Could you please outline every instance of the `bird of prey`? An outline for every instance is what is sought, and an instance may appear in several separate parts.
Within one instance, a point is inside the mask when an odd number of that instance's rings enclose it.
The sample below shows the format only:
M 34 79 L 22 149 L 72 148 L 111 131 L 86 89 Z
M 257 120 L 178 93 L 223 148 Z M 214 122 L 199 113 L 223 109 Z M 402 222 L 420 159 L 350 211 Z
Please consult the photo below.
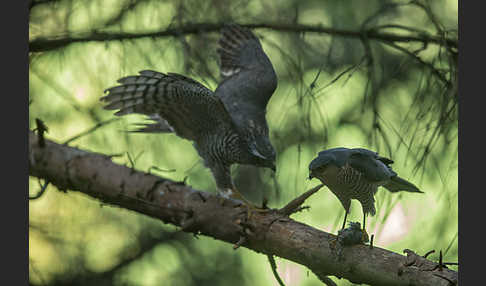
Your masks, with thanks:
M 269 131 L 266 119 L 266 106 L 277 86 L 277 77 L 270 60 L 264 52 L 258 38 L 249 30 L 235 24 L 229 24 L 222 28 L 218 51 L 220 62 L 220 72 L 222 79 L 214 92 L 195 80 L 176 73 L 164 73 L 148 70 L 141 71 L 138 75 L 123 77 L 117 81 L 121 84 L 104 91 L 109 93 L 100 99 L 106 103 L 104 110 L 119 110 L 114 114 L 118 116 L 134 113 L 145 114 L 156 123 L 142 124 L 138 132 L 173 132 L 178 136 L 192 141 L 195 148 L 207 167 L 211 170 L 219 190 L 223 196 L 239 200 L 247 205 L 251 205 L 235 188 L 230 171 L 230 165 L 237 163 L 269 168 L 275 171 L 276 153 L 269 139 Z
M 362 206 L 363 216 L 363 226 L 364 234 L 366 234 L 365 225 L 367 213 L 372 216 L 376 214 L 374 195 L 380 185 L 391 192 L 405 191 L 410 192 L 423 193 L 413 184 L 401 178 L 394 172 L 390 166 L 393 162 L 391 159 L 379 156 L 378 153 L 362 148 L 356 148 L 350 149 L 341 147 L 321 151 L 315 159 L 313 159 L 309 165 L 309 179 L 316 177 L 331 190 L 341 203 L 345 210 L 345 215 L 342 229 L 344 229 L 348 212 L 350 208 L 351 199 L 355 199 L 359 201 Z

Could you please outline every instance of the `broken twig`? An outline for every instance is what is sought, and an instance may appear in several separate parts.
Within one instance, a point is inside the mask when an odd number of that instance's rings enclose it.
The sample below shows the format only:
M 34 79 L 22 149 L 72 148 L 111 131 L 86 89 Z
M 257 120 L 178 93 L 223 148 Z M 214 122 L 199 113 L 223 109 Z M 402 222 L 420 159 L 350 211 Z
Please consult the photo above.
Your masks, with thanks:
M 304 202 L 305 200 L 325 185 L 321 184 L 320 184 L 296 198 L 291 201 L 285 206 L 278 210 L 278 213 L 288 216 L 289 216 L 297 211 L 301 210 L 303 209 L 299 208 Z

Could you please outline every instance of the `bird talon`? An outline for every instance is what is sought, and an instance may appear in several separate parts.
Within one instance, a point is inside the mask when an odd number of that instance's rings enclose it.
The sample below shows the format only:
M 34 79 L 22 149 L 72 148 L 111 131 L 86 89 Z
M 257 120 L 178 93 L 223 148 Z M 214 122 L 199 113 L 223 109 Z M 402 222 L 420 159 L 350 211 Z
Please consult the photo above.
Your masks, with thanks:
M 362 242 L 365 243 L 369 242 L 369 236 L 365 229 L 363 227 L 362 234 Z
M 247 209 L 247 220 L 248 220 L 252 217 L 253 213 L 257 212 L 258 213 L 263 213 L 271 211 L 268 209 L 264 209 L 256 206 L 250 203 L 245 204 L 245 205 Z
M 218 203 L 222 206 L 224 206 L 225 199 L 223 197 L 219 197 L 218 199 Z
M 334 238 L 330 238 L 329 241 L 329 245 L 331 249 L 335 249 L 336 247 L 336 245 L 338 241 L 338 237 L 337 236 Z
M 265 209 L 258 206 L 257 206 L 244 198 L 239 191 L 234 188 L 228 188 L 226 189 L 220 190 L 220 196 L 221 194 L 220 202 L 224 202 L 225 198 L 233 200 L 238 202 L 238 205 L 233 206 L 236 207 L 244 207 L 246 208 L 247 216 L 247 220 L 248 220 L 252 217 L 253 213 L 257 212 L 262 213 L 270 211 L 270 209 Z

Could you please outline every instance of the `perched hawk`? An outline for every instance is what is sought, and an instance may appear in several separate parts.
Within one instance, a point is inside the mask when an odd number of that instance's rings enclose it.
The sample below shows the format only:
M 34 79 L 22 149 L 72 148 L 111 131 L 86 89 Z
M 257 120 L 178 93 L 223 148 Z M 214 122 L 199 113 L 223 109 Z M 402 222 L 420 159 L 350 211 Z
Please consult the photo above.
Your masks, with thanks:
M 193 141 L 195 147 L 205 164 L 212 172 L 219 190 L 226 196 L 241 200 L 248 204 L 234 186 L 229 167 L 235 163 L 266 167 L 275 171 L 276 153 L 269 139 L 269 131 L 265 116 L 267 104 L 277 86 L 277 77 L 270 61 L 264 52 L 258 39 L 250 30 L 233 24 L 223 27 L 219 43 L 220 69 L 222 80 L 214 92 L 192 79 L 176 73 L 163 73 L 147 70 L 141 71 L 139 75 L 129 76 L 119 79 L 120 85 L 104 90 L 109 93 L 100 99 L 106 103 L 104 108 L 110 110 L 119 110 L 114 114 L 118 116 L 133 113 L 145 114 L 156 123 L 143 125 L 139 132 L 173 132 L 180 137 Z
M 345 216 L 342 229 L 344 229 L 348 212 L 350 208 L 351 199 L 355 199 L 359 201 L 362 206 L 363 214 L 363 228 L 365 231 L 365 221 L 367 213 L 372 216 L 376 214 L 376 210 L 374 204 L 374 196 L 379 186 L 382 186 L 391 192 L 404 191 L 422 193 L 415 185 L 399 177 L 392 169 L 390 165 L 393 161 L 387 158 L 379 156 L 376 152 L 361 148 L 347 149 L 349 148 L 333 148 L 319 152 L 318 156 L 309 164 L 309 178 L 317 178 L 330 189 L 333 194 L 338 198 L 345 210 Z

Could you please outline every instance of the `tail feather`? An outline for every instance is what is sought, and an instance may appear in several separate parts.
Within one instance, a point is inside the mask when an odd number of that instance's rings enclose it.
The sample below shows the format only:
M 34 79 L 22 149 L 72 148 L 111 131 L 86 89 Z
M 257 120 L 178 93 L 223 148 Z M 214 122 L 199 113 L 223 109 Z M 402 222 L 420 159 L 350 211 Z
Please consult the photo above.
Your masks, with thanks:
M 394 192 L 405 191 L 409 192 L 424 193 L 418 189 L 415 185 L 397 176 L 391 179 L 387 184 L 383 185 L 383 187 L 384 187 L 391 192 Z
M 128 132 L 135 133 L 170 133 L 175 132 L 174 128 L 169 124 L 167 120 L 164 119 L 157 114 L 154 114 L 150 115 L 150 120 L 155 121 L 155 123 L 138 123 L 134 124 L 135 130 L 128 131 Z
M 171 133 L 174 131 L 173 130 L 170 126 L 166 126 L 162 123 L 156 122 L 158 123 L 148 124 L 136 124 L 133 126 L 139 129 L 129 131 L 127 132 L 134 133 Z

